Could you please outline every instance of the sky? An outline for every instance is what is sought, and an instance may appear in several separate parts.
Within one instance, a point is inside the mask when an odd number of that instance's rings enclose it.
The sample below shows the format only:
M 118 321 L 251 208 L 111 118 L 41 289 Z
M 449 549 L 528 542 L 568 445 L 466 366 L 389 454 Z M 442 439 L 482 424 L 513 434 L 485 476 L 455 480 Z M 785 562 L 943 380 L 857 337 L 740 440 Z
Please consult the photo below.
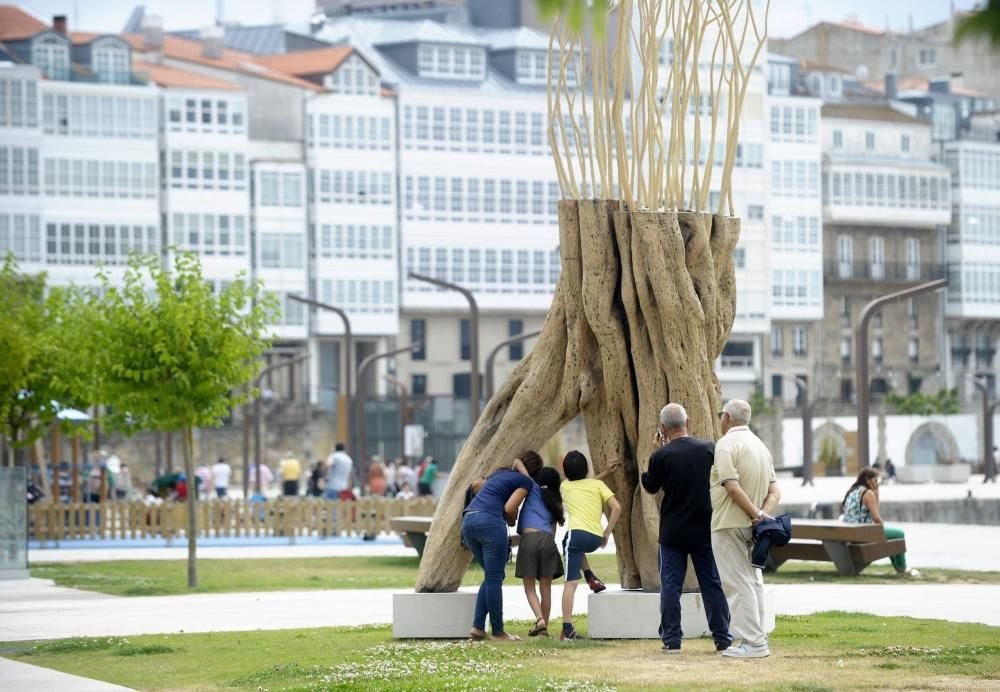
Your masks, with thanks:
M 769 35 L 773 37 L 790 37 L 819 21 L 839 21 L 850 19 L 878 28 L 888 28 L 901 31 L 907 29 L 911 18 L 914 26 L 918 28 L 948 18 L 952 4 L 956 9 L 969 9 L 975 4 L 974 0 L 832 0 L 771 0 Z M 161 15 L 166 30 L 201 28 L 214 24 L 217 0 L 52 0 L 7 0 L 30 11 L 46 21 L 56 14 L 67 14 L 71 30 L 113 32 L 119 32 L 136 4 L 145 4 L 147 13 Z M 281 21 L 300 21 L 307 18 L 315 4 L 314 0 L 222 0 L 225 21 L 251 25 Z

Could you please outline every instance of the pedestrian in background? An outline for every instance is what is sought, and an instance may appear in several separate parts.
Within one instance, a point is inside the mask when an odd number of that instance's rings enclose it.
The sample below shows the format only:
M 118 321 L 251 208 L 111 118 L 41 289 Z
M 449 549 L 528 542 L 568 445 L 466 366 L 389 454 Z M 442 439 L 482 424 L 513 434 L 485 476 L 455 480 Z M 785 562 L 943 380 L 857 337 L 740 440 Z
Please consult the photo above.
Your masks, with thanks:
M 289 449 L 279 462 L 279 475 L 282 479 L 283 495 L 287 497 L 297 497 L 299 493 L 299 488 L 302 471 L 302 467 L 301 463 Z
M 223 498 L 227 497 L 232 474 L 232 470 L 229 464 L 220 456 L 217 461 L 211 468 L 212 482 L 215 492 L 217 498 Z

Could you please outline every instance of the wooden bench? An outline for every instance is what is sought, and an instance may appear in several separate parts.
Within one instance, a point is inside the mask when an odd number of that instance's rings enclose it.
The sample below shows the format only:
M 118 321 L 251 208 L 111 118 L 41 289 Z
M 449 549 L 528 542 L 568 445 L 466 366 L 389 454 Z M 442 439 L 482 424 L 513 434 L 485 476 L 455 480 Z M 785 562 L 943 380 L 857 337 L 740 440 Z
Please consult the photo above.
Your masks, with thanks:
M 390 518 L 389 523 L 392 530 L 403 535 L 404 544 L 417 550 L 418 556 L 422 557 L 427 537 L 430 532 L 432 521 L 432 516 L 400 516 Z M 519 536 L 515 534 L 510 536 L 511 545 L 516 547 L 519 542 Z
M 906 549 L 905 539 L 885 539 L 883 526 L 876 524 L 849 524 L 840 521 L 792 519 L 792 540 L 784 546 L 771 548 L 768 560 L 769 569 L 775 570 L 788 560 L 833 562 L 840 576 L 855 576 L 874 561 L 903 553 Z

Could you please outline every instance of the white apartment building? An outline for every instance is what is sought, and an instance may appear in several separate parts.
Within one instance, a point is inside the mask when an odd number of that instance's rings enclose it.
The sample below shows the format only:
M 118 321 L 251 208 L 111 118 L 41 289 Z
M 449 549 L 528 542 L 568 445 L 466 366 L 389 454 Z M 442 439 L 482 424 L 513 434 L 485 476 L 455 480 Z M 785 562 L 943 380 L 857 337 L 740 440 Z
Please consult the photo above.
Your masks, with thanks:
M 815 390 L 817 352 L 820 347 L 818 326 L 823 317 L 823 211 L 820 185 L 821 151 L 821 100 L 802 93 L 798 60 L 771 54 L 768 58 L 769 97 L 768 102 L 770 183 L 768 187 L 767 210 L 770 235 L 770 328 L 766 344 L 765 394 L 792 403 L 799 396 L 795 378 L 804 379 L 812 394 Z M 820 82 L 825 88 L 829 84 L 823 76 L 813 74 Z
M 765 45 L 751 72 L 740 117 L 739 141 L 731 180 L 735 215 L 740 218 L 740 240 L 734 252 L 737 292 L 736 314 L 730 338 L 716 364 L 724 398 L 740 397 L 748 399 L 764 378 L 765 340 L 770 327 L 771 311 L 770 250 L 767 171 L 769 158 L 767 52 Z M 701 118 L 701 165 L 705 165 L 708 155 L 715 156 L 709 210 L 719 209 L 720 184 L 718 174 L 724 162 L 727 97 L 724 92 L 719 103 L 712 105 L 710 95 L 703 92 L 700 103 L 688 103 L 688 120 L 685 125 L 686 133 L 693 133 L 695 118 Z M 660 50 L 658 84 L 665 89 L 675 50 L 674 39 L 667 35 Z M 713 55 L 714 37 L 710 29 L 703 42 L 699 65 L 701 79 L 708 80 Z M 713 106 L 719 111 L 719 133 L 714 152 L 708 152 Z M 749 38 L 740 57 L 748 65 L 756 47 Z M 642 66 L 633 50 L 633 70 L 641 75 Z M 634 21 L 637 36 L 639 18 L 636 14 Z M 690 135 L 687 150 L 694 152 Z M 716 70 L 723 68 L 717 58 Z M 730 213 L 727 203 L 723 212 Z
M 544 320 L 560 269 L 556 207 L 560 194 L 546 138 L 545 74 L 547 39 L 530 29 L 498 30 L 473 29 L 430 22 L 343 19 L 331 21 L 315 36 L 329 41 L 357 40 L 397 94 L 399 122 L 400 227 L 403 247 L 402 274 L 401 343 L 424 342 L 423 350 L 397 359 L 397 373 L 413 394 L 453 394 L 460 398 L 469 397 L 469 337 L 468 304 L 460 295 L 405 277 L 410 271 L 463 285 L 474 292 L 480 311 L 480 368 L 492 346 L 514 334 L 539 328 Z M 496 381 L 501 381 L 526 348 L 514 346 L 497 358 Z
M 234 83 L 160 65 L 136 61 L 134 69 L 145 74 L 161 88 L 161 146 L 164 176 L 161 204 L 165 223 L 166 255 L 170 261 L 173 249 L 197 253 L 202 263 L 204 277 L 221 289 L 239 275 L 251 279 L 253 267 L 250 238 L 250 186 L 248 161 L 247 98 L 245 91 Z
M 953 218 L 947 234 L 946 256 L 949 282 L 946 310 L 950 343 L 947 353 L 954 379 L 952 386 L 957 386 L 971 396 L 973 391 L 965 378 L 969 375 L 984 379 L 995 396 L 997 373 L 996 349 L 1000 330 L 1000 144 L 997 135 L 1000 129 L 995 123 L 976 132 L 973 138 L 944 143 L 944 161 L 952 170 Z M 983 121 L 996 119 L 991 113 Z
M 826 104 L 822 110 L 825 254 L 825 313 L 821 337 L 821 395 L 851 403 L 854 398 L 854 333 L 862 307 L 873 298 L 944 276 L 941 230 L 951 221 L 951 179 L 947 167 L 932 160 L 931 125 L 888 105 Z M 871 390 L 874 395 L 893 389 L 904 393 L 941 388 L 942 296 L 932 293 L 883 308 L 873 320 L 870 335 L 870 353 L 873 360 Z
M 130 46 L 116 36 L 67 33 L 64 21 L 57 21 L 52 28 L 14 7 L 3 7 L 0 19 L 0 40 L 12 61 L 0 65 L 0 251 L 13 250 L 24 272 L 45 271 L 53 284 L 96 285 L 96 265 L 103 262 L 113 281 L 118 278 L 130 252 L 160 253 L 159 167 L 157 89 L 132 78 Z

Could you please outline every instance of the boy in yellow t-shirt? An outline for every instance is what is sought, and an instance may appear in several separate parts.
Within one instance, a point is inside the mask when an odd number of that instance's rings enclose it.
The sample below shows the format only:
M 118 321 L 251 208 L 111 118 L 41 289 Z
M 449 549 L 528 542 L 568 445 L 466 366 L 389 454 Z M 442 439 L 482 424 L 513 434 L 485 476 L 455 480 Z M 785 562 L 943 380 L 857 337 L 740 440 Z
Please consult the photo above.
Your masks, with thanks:
M 581 567 L 585 566 L 586 554 L 606 546 L 609 537 L 620 516 L 621 508 L 613 493 L 602 480 L 619 467 L 619 462 L 613 460 L 599 477 L 588 478 L 589 464 L 584 454 L 574 450 L 566 454 L 563 463 L 563 471 L 567 480 L 560 486 L 564 507 L 568 517 L 567 526 L 568 530 L 564 540 L 565 571 L 566 577 L 562 599 L 563 625 L 560 640 L 580 638 L 572 624 L 572 614 L 575 591 L 581 578 Z M 611 510 L 607 527 L 603 529 L 601 519 L 606 506 Z

